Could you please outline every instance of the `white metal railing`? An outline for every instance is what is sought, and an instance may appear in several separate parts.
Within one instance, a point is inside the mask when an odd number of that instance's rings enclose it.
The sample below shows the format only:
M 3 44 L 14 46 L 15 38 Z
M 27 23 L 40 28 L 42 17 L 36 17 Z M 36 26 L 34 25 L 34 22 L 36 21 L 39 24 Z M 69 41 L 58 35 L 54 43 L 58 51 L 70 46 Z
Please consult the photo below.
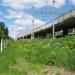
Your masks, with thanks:
M 5 39 L 1 38 L 0 41 L 0 51 L 2 54 L 4 47 L 5 49 L 8 44 L 10 40 L 9 39 Z

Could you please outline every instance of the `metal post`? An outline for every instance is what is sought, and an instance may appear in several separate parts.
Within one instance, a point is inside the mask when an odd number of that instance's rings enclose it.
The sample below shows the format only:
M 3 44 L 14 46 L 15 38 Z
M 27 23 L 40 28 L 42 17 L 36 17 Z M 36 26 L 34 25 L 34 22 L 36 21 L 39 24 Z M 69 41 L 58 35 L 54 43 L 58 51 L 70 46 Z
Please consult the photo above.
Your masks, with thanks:
M 1 39 L 1 54 L 3 50 L 3 39 Z
M 23 41 L 25 36 L 25 34 L 23 37 Z M 23 31 L 24 31 L 24 30 L 23 29 Z M 22 32 L 22 34 L 23 34 L 23 33 Z
M 53 18 L 55 16 L 54 13 L 55 4 L 55 0 L 53 0 Z M 55 36 L 54 32 L 55 34 L 55 28 L 53 23 L 53 39 Z
M 26 25 L 26 40 L 27 38 L 27 32 L 28 28 L 27 30 L 28 27 Z
M 17 32 L 16 39 L 17 41 L 18 39 L 18 34 Z
M 6 40 L 5 38 L 3 44 L 4 42 L 4 49 L 6 46 Z
M 32 21 L 33 27 L 32 28 L 31 39 L 34 39 L 34 18 Z
M 34 39 L 34 17 L 32 20 L 32 26 L 33 24 L 32 28 L 31 39 Z M 34 7 L 32 5 L 33 13 L 34 15 Z

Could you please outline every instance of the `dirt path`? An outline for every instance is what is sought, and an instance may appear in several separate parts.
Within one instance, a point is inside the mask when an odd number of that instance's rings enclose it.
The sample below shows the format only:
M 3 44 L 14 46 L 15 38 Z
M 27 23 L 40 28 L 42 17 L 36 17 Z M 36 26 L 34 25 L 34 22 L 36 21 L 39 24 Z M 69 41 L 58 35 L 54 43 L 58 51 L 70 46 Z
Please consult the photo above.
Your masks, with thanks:
M 75 75 L 75 72 L 70 72 L 66 70 L 62 67 L 61 68 L 53 67 L 54 66 L 50 67 L 49 72 L 48 71 L 47 75 Z

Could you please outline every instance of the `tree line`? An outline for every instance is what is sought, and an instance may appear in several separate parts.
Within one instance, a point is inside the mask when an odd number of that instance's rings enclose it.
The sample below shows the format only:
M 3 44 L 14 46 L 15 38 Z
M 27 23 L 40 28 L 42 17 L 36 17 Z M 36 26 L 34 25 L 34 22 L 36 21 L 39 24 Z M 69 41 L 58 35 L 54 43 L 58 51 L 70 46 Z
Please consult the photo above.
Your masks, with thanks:
M 6 27 L 4 22 L 0 22 L 0 39 L 2 38 L 5 39 L 3 38 L 8 38 L 8 28 Z

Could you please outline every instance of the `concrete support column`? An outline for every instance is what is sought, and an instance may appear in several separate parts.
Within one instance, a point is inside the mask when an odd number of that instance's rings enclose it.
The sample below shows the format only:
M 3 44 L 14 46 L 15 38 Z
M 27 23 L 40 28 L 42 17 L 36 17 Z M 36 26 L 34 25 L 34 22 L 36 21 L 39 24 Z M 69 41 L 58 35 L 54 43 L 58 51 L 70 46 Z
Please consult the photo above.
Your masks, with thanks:
M 75 29 L 73 27 L 73 34 L 75 34 Z

